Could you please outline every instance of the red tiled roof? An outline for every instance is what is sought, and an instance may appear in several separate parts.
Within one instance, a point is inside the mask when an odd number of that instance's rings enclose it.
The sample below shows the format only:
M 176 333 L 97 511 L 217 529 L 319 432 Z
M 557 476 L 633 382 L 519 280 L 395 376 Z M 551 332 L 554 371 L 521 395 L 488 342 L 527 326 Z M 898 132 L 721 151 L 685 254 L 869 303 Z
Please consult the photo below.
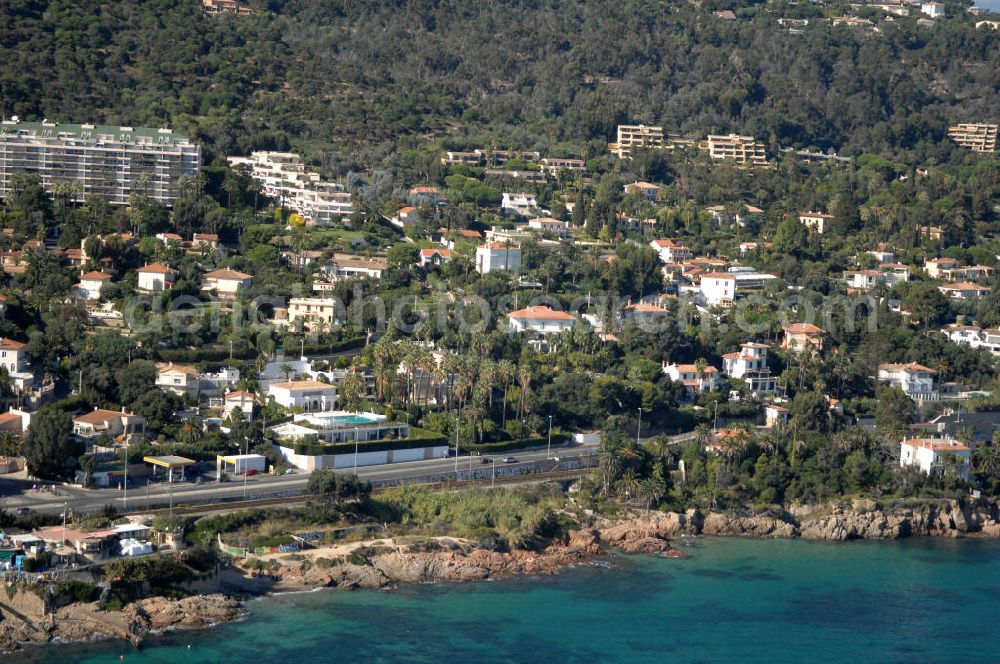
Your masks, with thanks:
M 137 272 L 142 273 L 171 274 L 176 274 L 177 271 L 162 263 L 151 263 L 137 270 Z
M 575 320 L 573 316 L 566 312 L 554 310 L 544 305 L 538 306 L 530 306 L 526 308 L 509 313 L 507 317 L 519 319 L 548 320 Z

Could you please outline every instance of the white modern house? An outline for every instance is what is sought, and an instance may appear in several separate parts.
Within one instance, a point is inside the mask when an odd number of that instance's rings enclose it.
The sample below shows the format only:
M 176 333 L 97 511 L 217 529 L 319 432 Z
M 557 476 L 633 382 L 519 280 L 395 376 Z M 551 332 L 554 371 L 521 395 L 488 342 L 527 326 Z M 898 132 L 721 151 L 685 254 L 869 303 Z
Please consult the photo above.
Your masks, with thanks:
M 307 412 L 321 412 L 332 411 L 336 409 L 337 393 L 336 386 L 314 380 L 294 380 L 286 382 L 273 383 L 268 386 L 266 394 L 281 406 L 290 409 L 300 408 Z
M 723 355 L 723 373 L 731 378 L 741 380 L 745 382 L 750 392 L 758 396 L 773 394 L 777 391 L 777 382 L 767 364 L 769 347 L 764 344 L 746 342 L 741 345 L 740 351 Z
M 168 290 L 173 287 L 177 276 L 177 271 L 162 263 L 150 263 L 137 270 L 137 286 L 138 290 L 146 292 L 159 292 Z
M 971 451 L 968 446 L 953 438 L 948 437 L 939 439 L 904 439 L 900 445 L 900 467 L 917 466 L 926 474 L 936 473 L 941 474 L 952 463 L 961 477 L 967 480 L 971 461 Z
M 288 464 L 304 471 L 323 469 L 338 469 L 430 459 L 447 458 L 449 449 L 446 443 L 435 441 L 422 445 L 408 439 L 410 434 L 409 424 L 390 422 L 382 414 L 336 411 L 328 413 L 296 415 L 293 421 L 270 428 L 277 440 L 276 447 Z M 374 450 L 364 444 L 381 441 Z
M 519 272 L 521 265 L 521 251 L 520 246 L 496 242 L 490 242 L 478 247 L 476 253 L 476 271 L 483 275 L 496 270 Z
M 719 306 L 728 307 L 737 299 L 749 293 L 762 290 L 767 283 L 778 278 L 774 275 L 758 272 L 750 268 L 732 268 L 726 272 L 709 272 L 701 275 L 699 287 L 700 292 L 706 303 L 712 306 Z
M 908 396 L 913 399 L 922 401 L 938 399 L 939 394 L 934 381 L 935 370 L 913 363 L 906 363 L 904 364 L 880 364 L 878 368 L 878 381 L 900 389 Z
M 1000 329 L 984 329 L 974 326 L 952 324 L 941 331 L 955 344 L 985 349 L 994 355 L 1000 355 Z
M 502 194 L 501 209 L 501 213 L 525 217 L 532 217 L 539 209 L 537 199 L 535 195 L 530 193 L 505 193 Z
M 240 290 L 247 288 L 252 284 L 252 275 L 228 269 L 219 269 L 206 273 L 203 277 L 201 291 L 213 292 L 221 299 L 234 299 Z
M 113 275 L 98 271 L 91 271 L 81 275 L 79 284 L 75 289 L 76 296 L 82 299 L 91 300 L 99 300 L 101 296 L 101 292 L 105 285 L 111 282 Z
M 549 217 L 537 217 L 528 220 L 528 228 L 537 232 L 551 234 L 561 238 L 569 237 L 569 222 L 563 221 Z
M 942 18 L 945 16 L 945 5 L 941 2 L 925 2 L 920 5 L 921 12 L 933 19 Z
M 682 263 L 690 259 L 692 255 L 691 251 L 684 242 L 667 239 L 659 239 L 650 241 L 650 246 L 657 252 L 662 262 L 666 264 L 675 264 Z

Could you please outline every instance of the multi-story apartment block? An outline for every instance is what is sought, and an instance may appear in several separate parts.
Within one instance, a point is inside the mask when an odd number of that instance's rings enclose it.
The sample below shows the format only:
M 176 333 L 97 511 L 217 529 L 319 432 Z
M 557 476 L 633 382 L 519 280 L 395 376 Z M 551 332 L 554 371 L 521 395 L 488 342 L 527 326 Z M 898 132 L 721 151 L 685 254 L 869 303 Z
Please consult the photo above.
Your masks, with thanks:
M 574 171 L 581 172 L 585 171 L 585 163 L 583 159 L 560 158 L 543 158 L 540 162 L 540 166 L 543 172 L 553 177 L 558 176 L 561 171 Z
M 767 157 L 764 145 L 758 142 L 751 136 L 744 136 L 733 134 L 727 135 L 709 135 L 704 145 L 712 159 L 723 160 L 728 159 L 742 165 L 764 166 L 767 162 Z
M 948 134 L 950 138 L 960 146 L 977 152 L 992 153 L 996 151 L 998 131 L 998 124 L 968 123 L 960 124 L 949 127 Z
M 307 171 L 298 154 L 266 151 L 252 152 L 250 157 L 229 157 L 228 162 L 234 167 L 244 165 L 248 167 L 253 178 L 262 184 L 264 193 L 303 216 L 308 223 L 315 225 L 324 225 L 349 216 L 355 212 L 350 193 L 340 184 L 321 181 L 319 174 Z
M 97 196 L 115 205 L 127 205 L 132 193 L 143 193 L 170 207 L 180 196 L 180 178 L 197 174 L 201 160 L 200 147 L 185 137 L 174 134 L 172 130 L 86 124 L 61 124 L 49 122 L 21 122 L 16 116 L 0 123 L 0 197 L 5 197 L 11 192 L 12 178 L 19 173 L 38 174 L 44 188 L 51 193 L 58 187 L 66 186 L 65 191 L 73 202 L 84 202 L 88 196 Z
M 621 159 L 631 159 L 633 150 L 639 149 L 670 150 L 679 147 L 692 145 L 692 141 L 676 134 L 665 133 L 662 127 L 640 125 L 619 125 L 617 129 L 617 142 L 609 144 L 609 151 Z

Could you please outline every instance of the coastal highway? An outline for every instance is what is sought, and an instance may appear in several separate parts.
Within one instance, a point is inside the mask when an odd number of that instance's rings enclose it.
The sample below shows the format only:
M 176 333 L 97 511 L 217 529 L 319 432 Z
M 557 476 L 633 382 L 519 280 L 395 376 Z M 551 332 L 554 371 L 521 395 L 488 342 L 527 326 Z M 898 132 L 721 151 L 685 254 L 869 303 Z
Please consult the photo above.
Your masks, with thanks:
M 92 513 L 111 503 L 122 512 L 138 512 L 153 506 L 167 506 L 171 500 L 174 506 L 193 502 L 208 504 L 219 501 L 258 497 L 269 498 L 286 491 L 291 495 L 301 492 L 308 480 L 309 473 L 298 472 L 280 476 L 261 475 L 219 483 L 202 474 L 203 483 L 185 482 L 130 485 L 126 501 L 124 493 L 121 489 L 84 489 L 71 485 L 55 485 L 56 495 L 48 491 L 34 491 L 32 481 L 0 479 L 0 507 L 10 510 L 25 507 L 34 512 L 60 514 L 66 505 L 75 513 Z M 358 477 L 375 482 L 412 483 L 446 475 L 454 472 L 457 463 L 452 458 L 363 467 L 358 468 Z M 514 468 L 546 461 L 547 452 L 544 447 L 509 452 L 485 457 L 463 455 L 458 458 L 458 471 L 474 470 L 490 478 L 494 467 L 493 462 L 483 463 L 482 458 L 495 460 L 496 475 L 501 476 Z M 564 463 L 574 459 L 592 458 L 597 454 L 598 444 L 551 447 L 551 455 Z M 502 463 L 505 455 L 517 460 L 513 463 Z M 551 460 L 553 471 L 560 463 Z M 345 468 L 339 472 L 353 472 L 353 468 Z

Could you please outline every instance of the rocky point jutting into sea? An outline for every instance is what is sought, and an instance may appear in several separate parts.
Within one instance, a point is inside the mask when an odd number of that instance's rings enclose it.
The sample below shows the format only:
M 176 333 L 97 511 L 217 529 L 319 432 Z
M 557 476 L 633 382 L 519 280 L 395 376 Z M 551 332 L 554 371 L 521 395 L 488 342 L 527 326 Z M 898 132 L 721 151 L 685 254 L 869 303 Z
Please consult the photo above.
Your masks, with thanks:
M 867 539 L 895 539 L 917 536 L 944 537 L 1000 537 L 997 501 L 920 501 L 906 506 L 881 506 L 870 500 L 859 500 L 850 505 L 799 506 L 784 510 L 701 512 L 693 509 L 684 513 L 643 511 L 626 512 L 614 518 L 586 515 L 579 528 L 535 551 L 506 550 L 501 542 L 487 545 L 450 537 L 423 538 L 417 541 L 384 539 L 341 546 L 329 556 L 324 550 L 283 555 L 269 561 L 265 572 L 251 570 L 254 566 L 243 560 L 200 581 L 194 595 L 176 601 L 156 596 L 134 602 L 118 613 L 101 611 L 96 603 L 62 603 L 32 588 L 11 586 L 0 598 L 0 651 L 9 652 L 30 644 L 120 638 L 139 646 L 147 635 L 174 629 L 203 628 L 243 616 L 242 600 L 249 596 L 317 588 L 384 589 L 398 584 L 480 580 L 515 575 L 557 573 L 568 566 L 593 560 L 609 547 L 625 553 L 659 554 L 668 557 L 686 558 L 684 551 L 673 548 L 670 540 L 695 535 L 832 540 Z

